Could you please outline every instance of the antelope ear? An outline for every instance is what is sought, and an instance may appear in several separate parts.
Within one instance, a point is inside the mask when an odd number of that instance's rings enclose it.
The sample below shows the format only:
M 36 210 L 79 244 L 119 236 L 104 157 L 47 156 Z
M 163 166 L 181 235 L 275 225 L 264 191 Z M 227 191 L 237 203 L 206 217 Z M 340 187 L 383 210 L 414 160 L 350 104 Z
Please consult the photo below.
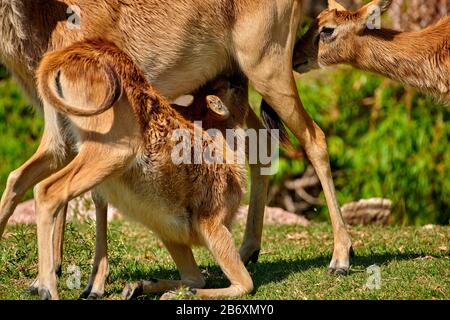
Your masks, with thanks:
M 216 116 L 218 116 L 218 120 L 223 120 L 223 121 L 227 120 L 230 116 L 230 112 L 223 102 L 220 98 L 214 95 L 210 95 L 206 97 L 206 100 L 208 109 L 212 111 L 215 115 Z
M 392 4 L 392 0 L 374 0 L 358 10 L 358 13 L 360 18 L 361 32 L 365 29 L 381 29 L 381 15 L 388 10 L 391 4 Z
M 331 10 L 343 11 L 347 11 L 347 9 L 342 5 L 335 0 L 328 0 L 328 9 Z

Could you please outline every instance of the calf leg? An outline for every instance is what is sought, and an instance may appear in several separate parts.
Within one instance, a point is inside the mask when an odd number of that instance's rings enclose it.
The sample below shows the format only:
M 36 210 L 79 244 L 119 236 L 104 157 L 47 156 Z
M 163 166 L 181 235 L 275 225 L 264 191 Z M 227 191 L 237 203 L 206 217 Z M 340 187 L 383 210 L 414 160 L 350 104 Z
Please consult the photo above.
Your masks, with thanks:
M 94 143 L 85 143 L 79 153 L 70 164 L 52 176 L 40 183 L 36 188 L 35 193 L 37 216 L 39 260 L 39 294 L 42 299 L 58 299 L 58 295 L 56 285 L 57 280 L 54 265 L 53 248 L 55 229 L 55 221 L 58 211 L 69 201 L 75 197 L 90 190 L 109 176 L 114 173 L 123 170 L 127 165 L 130 158 L 128 154 L 112 148 Z M 108 153 L 108 157 L 103 156 Z
M 170 280 L 158 280 L 140 281 L 126 286 L 123 293 L 124 299 L 131 299 L 143 294 L 158 293 L 165 292 L 178 289 L 182 286 L 189 286 L 192 290 L 193 294 L 201 298 L 239 297 L 251 292 L 253 289 L 253 282 L 240 257 L 234 245 L 231 234 L 227 228 L 221 224 L 216 227 L 212 226 L 210 221 L 202 221 L 198 226 L 198 231 L 201 235 L 204 242 L 219 264 L 222 270 L 231 282 L 230 287 L 221 289 L 201 289 L 205 284 L 202 276 L 196 264 L 190 248 L 184 245 L 178 245 L 171 243 L 166 244 L 180 271 L 182 281 Z M 173 293 L 169 292 L 162 296 L 162 299 L 167 299 L 173 297 Z
M 92 196 L 96 211 L 96 249 L 93 267 L 89 283 L 79 298 L 83 299 L 94 300 L 99 299 L 103 296 L 106 279 L 108 275 L 109 269 L 107 250 L 107 217 L 108 205 L 96 192 L 92 192 Z
M 239 254 L 234 244 L 230 231 L 223 224 L 214 225 L 209 221 L 200 221 L 198 227 L 200 232 L 207 247 L 212 254 L 231 283 L 228 288 L 214 289 L 199 289 L 195 290 L 196 295 L 201 298 L 235 298 L 243 296 L 252 292 L 253 288 L 253 282 L 251 277 L 240 258 Z
M 162 280 L 154 279 L 146 281 L 139 281 L 128 285 L 124 288 L 123 295 L 123 299 L 134 299 L 141 295 L 154 294 L 163 293 L 181 288 L 183 285 L 192 288 L 200 288 L 204 287 L 205 283 L 204 279 L 198 267 L 193 255 L 191 248 L 188 246 L 171 242 L 165 242 L 165 245 L 170 253 L 176 264 L 181 276 L 181 280 Z

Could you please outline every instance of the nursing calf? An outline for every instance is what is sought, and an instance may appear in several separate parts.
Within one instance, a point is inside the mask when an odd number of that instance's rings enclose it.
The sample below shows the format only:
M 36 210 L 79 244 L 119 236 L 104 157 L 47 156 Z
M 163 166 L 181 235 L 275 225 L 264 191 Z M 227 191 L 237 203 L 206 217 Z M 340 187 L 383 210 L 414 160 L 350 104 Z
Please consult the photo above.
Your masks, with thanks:
M 39 251 L 39 293 L 41 298 L 58 299 L 57 282 L 52 255 L 53 235 L 57 213 L 69 200 L 92 189 L 106 201 L 114 205 L 125 215 L 142 223 L 156 233 L 166 246 L 180 271 L 181 281 L 165 280 L 141 281 L 127 286 L 123 292 L 126 299 L 141 293 L 158 293 L 170 291 L 184 285 L 194 289 L 194 293 L 200 297 L 236 297 L 252 292 L 253 283 L 235 247 L 228 228 L 240 204 L 245 184 L 245 166 L 235 162 L 238 151 L 228 146 L 222 135 L 211 135 L 175 110 L 147 81 L 144 75 L 131 58 L 111 43 L 99 39 L 78 43 L 67 48 L 45 55 L 37 73 L 39 92 L 43 100 L 68 116 L 75 129 L 73 133 L 79 142 L 77 155 L 67 166 L 37 186 L 35 192 L 37 215 Z M 246 84 L 227 88 L 227 82 L 219 80 L 216 92 L 222 100 L 215 96 L 207 96 L 206 101 L 210 109 L 203 114 L 206 118 L 215 114 L 220 130 L 240 128 L 246 116 L 237 121 L 228 114 L 246 115 L 248 111 Z M 196 245 L 202 245 L 208 248 L 232 284 L 227 289 L 202 289 L 205 283 L 194 259 L 191 248 Z M 194 136 L 202 134 L 201 147 L 207 159 L 224 159 L 224 161 L 204 161 L 200 164 L 175 164 L 174 150 L 181 144 L 187 145 L 190 154 L 195 155 L 196 142 Z M 188 141 L 176 132 L 190 133 Z M 239 112 L 228 108 L 242 108 Z

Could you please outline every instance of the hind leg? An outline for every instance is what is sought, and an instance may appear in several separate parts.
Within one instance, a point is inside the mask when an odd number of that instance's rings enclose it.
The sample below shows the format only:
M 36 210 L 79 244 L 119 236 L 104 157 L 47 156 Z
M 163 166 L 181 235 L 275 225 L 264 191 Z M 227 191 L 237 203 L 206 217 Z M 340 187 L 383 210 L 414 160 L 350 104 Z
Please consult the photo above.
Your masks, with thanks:
M 182 279 L 181 281 L 167 280 L 159 280 L 141 281 L 129 285 L 124 289 L 123 296 L 127 299 L 134 298 L 142 294 L 157 293 L 165 292 L 178 289 L 183 285 L 188 286 L 192 289 L 192 293 L 201 298 L 223 298 L 227 297 L 232 298 L 240 297 L 253 291 L 253 282 L 249 274 L 241 260 L 238 252 L 235 246 L 230 232 L 224 225 L 212 226 L 210 221 L 205 221 L 198 224 L 199 232 L 202 236 L 205 244 L 216 260 L 224 273 L 232 284 L 228 288 L 214 289 L 201 289 L 205 284 L 200 272 L 193 258 L 192 252 L 189 247 L 179 245 L 175 246 L 169 245 L 170 251 L 179 268 Z M 167 292 L 161 299 L 167 299 L 173 297 L 173 293 Z
M 228 288 L 212 289 L 199 289 L 195 290 L 196 295 L 201 298 L 236 298 L 241 297 L 252 292 L 253 288 L 253 282 L 251 277 L 240 258 L 239 254 L 234 244 L 230 231 L 222 224 L 215 225 L 208 221 L 200 221 L 198 227 L 200 232 L 207 247 L 218 263 L 226 276 L 230 280 L 231 284 Z
M 39 259 L 39 294 L 42 299 L 58 299 L 56 272 L 54 265 L 53 247 L 55 230 L 55 221 L 57 213 L 66 203 L 75 197 L 88 191 L 105 180 L 109 176 L 122 170 L 127 166 L 131 158 L 128 150 L 123 151 L 107 146 L 96 143 L 85 143 L 82 147 L 79 153 L 70 164 L 52 176 L 42 182 L 36 187 L 35 192 L 37 219 Z M 103 157 L 106 153 L 109 157 Z
M 181 288 L 182 286 L 186 286 L 190 288 L 200 288 L 204 287 L 205 283 L 204 279 L 198 267 L 193 255 L 191 248 L 188 246 L 171 242 L 164 242 L 164 243 L 175 262 L 180 273 L 181 280 L 163 280 L 153 279 L 146 281 L 140 281 L 129 284 L 124 288 L 123 295 L 123 299 L 134 299 L 141 295 L 163 293 Z

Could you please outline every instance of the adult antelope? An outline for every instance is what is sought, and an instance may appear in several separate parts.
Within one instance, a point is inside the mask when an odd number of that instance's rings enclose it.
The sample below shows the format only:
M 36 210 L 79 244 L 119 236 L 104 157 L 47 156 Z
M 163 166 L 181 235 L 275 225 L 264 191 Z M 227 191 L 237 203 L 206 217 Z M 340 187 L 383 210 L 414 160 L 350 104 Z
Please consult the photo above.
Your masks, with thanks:
M 333 229 L 334 247 L 330 270 L 339 274 L 348 273 L 351 242 L 341 215 L 331 174 L 325 135 L 306 112 L 298 95 L 292 71 L 292 56 L 302 9 L 302 0 L 185 0 L 176 2 L 155 0 L 101 0 L 97 1 L 81 0 L 76 1 L 66 0 L 0 0 L 0 56 L 32 101 L 45 116 L 45 129 L 41 144 L 32 158 L 9 176 L 7 186 L 0 204 L 0 233 L 4 230 L 7 221 L 24 192 L 29 188 L 66 165 L 75 155 L 75 141 L 70 122 L 51 107 L 41 103 L 37 96 L 34 81 L 34 73 L 38 62 L 44 53 L 68 46 L 74 42 L 89 38 L 102 37 L 114 42 L 140 66 L 148 80 L 166 97 L 173 98 L 191 92 L 219 74 L 240 69 L 301 142 L 321 181 L 329 210 Z M 263 215 L 269 178 L 260 176 L 260 165 L 255 165 L 251 167 L 252 177 L 251 200 L 244 243 L 240 252 L 244 262 L 255 256 L 260 248 Z M 71 28 L 67 21 L 67 13 L 70 5 L 76 5 L 81 11 L 80 28 Z M 41 219 L 57 219 L 61 221 L 53 232 L 56 244 L 62 236 L 64 214 L 53 215 L 43 211 Z M 261 123 L 250 114 L 248 126 L 259 129 Z M 58 245 L 54 245 L 54 257 L 58 256 Z M 44 272 L 55 273 L 58 265 Z M 38 239 L 42 238 L 41 230 L 38 230 Z M 39 240 L 39 252 L 44 251 Z M 47 283 L 39 283 L 44 288 Z
M 381 14 L 387 10 L 391 4 L 393 0 L 375 0 L 354 12 L 350 12 L 337 2 L 329 0 L 329 8 L 321 13 L 308 31 L 304 38 L 296 45 L 294 60 L 295 69 L 300 72 L 306 72 L 317 67 L 339 64 L 347 64 L 360 69 L 377 73 L 411 86 L 431 95 L 446 103 L 450 103 L 450 17 L 444 17 L 436 24 L 417 32 L 401 32 L 382 28 L 377 30 L 374 19 L 379 19 Z

